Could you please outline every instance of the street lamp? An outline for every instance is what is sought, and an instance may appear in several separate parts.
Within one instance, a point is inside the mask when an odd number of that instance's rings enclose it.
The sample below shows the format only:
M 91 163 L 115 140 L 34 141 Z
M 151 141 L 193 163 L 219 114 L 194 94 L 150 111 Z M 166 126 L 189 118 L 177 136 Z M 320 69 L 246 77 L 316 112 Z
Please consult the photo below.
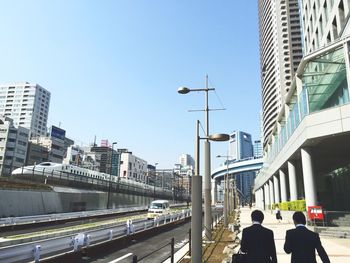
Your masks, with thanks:
M 192 177 L 192 189 L 191 193 L 192 207 L 191 232 L 191 241 L 192 261 L 193 263 L 202 262 L 202 178 L 199 173 L 199 166 L 200 156 L 199 152 L 200 148 L 200 140 L 202 139 L 216 141 L 225 141 L 229 140 L 229 134 L 214 134 L 209 136 L 201 137 L 199 135 L 199 120 L 197 120 L 196 130 L 195 151 L 195 173 Z
M 181 87 L 177 90 L 179 94 L 186 94 L 193 91 L 205 91 L 205 128 L 206 126 L 205 133 L 205 137 L 206 135 L 204 146 L 204 210 L 205 208 L 204 215 L 204 219 L 205 235 L 208 241 L 212 239 L 211 230 L 211 218 L 212 220 L 211 211 L 211 186 L 210 163 L 210 154 L 209 131 L 209 118 L 208 95 L 208 91 L 212 91 L 216 89 L 212 88 L 208 88 L 208 77 L 206 74 L 206 79 L 205 88 L 195 89 L 190 89 L 186 87 Z
M 118 143 L 117 142 L 113 142 L 112 145 L 111 161 L 110 176 L 109 181 L 109 185 L 107 199 L 107 206 L 106 204 L 107 209 L 109 209 L 110 203 L 110 199 L 111 185 L 112 175 L 113 159 L 114 145 Z
M 229 164 L 228 159 L 233 156 L 225 155 L 218 155 L 215 157 L 220 158 L 226 158 L 226 173 L 224 177 L 224 188 L 225 192 L 224 197 L 224 226 L 227 227 L 228 225 L 228 219 L 227 214 L 231 212 L 227 211 L 230 210 L 228 206 L 229 206 L 229 199 L 230 197 L 228 196 L 229 186 L 228 179 L 229 171 L 228 166 Z M 233 194 L 235 199 L 235 191 Z M 234 207 L 235 209 L 235 205 L 234 203 Z M 235 204 L 235 201 L 234 202 Z
M 156 183 L 157 176 L 156 171 L 156 167 L 158 164 L 159 163 L 155 163 L 154 166 L 155 167 L 154 174 L 154 201 L 156 198 L 156 189 L 155 191 Z

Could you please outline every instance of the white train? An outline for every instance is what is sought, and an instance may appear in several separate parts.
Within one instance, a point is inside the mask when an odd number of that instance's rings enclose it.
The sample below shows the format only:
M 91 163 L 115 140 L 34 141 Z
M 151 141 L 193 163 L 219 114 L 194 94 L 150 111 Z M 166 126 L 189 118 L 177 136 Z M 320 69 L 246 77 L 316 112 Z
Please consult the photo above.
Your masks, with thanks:
M 171 193 L 171 191 L 167 190 L 140 182 L 123 178 L 119 178 L 116 176 L 112 176 L 108 174 L 84 168 L 79 167 L 72 165 L 61 164 L 50 162 L 44 162 L 37 165 L 27 166 L 21 167 L 16 169 L 12 171 L 12 176 L 29 179 L 33 176 L 37 177 L 41 177 L 45 178 L 45 183 L 47 178 L 52 178 L 62 180 L 66 180 L 79 182 L 83 182 L 91 184 L 101 185 L 102 184 L 106 185 L 110 182 L 114 183 L 118 183 L 126 187 L 134 187 L 135 189 L 151 191 L 163 192 L 167 192 Z

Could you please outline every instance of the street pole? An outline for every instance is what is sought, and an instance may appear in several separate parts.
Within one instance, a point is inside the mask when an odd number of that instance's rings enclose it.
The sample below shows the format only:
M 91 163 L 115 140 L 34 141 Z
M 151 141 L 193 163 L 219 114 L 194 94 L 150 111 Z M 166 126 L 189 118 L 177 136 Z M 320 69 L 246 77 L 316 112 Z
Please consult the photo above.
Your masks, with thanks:
M 202 178 L 199 174 L 199 164 L 200 158 L 199 153 L 200 143 L 199 145 L 200 140 L 199 133 L 199 121 L 197 120 L 196 130 L 195 151 L 195 173 L 192 177 L 192 190 L 191 194 L 192 204 L 191 232 L 191 262 L 194 263 L 202 262 Z
M 107 198 L 107 206 L 106 204 L 107 209 L 109 209 L 110 203 L 110 196 L 111 188 L 112 172 L 113 156 L 114 149 L 114 145 L 118 143 L 117 142 L 113 142 L 112 145 L 111 160 L 110 176 L 109 181 L 108 193 Z
M 225 174 L 224 179 L 224 207 L 223 206 L 224 210 L 224 227 L 226 228 L 228 226 L 227 213 L 227 200 L 228 202 L 227 193 L 227 174 Z
M 204 144 L 204 210 L 204 221 L 205 237 L 210 241 L 212 240 L 211 225 L 212 218 L 211 207 L 211 186 L 210 163 L 210 152 L 209 131 L 209 118 L 208 95 L 208 77 L 206 74 L 205 93 L 205 119 L 206 135 L 205 133 L 206 138 Z

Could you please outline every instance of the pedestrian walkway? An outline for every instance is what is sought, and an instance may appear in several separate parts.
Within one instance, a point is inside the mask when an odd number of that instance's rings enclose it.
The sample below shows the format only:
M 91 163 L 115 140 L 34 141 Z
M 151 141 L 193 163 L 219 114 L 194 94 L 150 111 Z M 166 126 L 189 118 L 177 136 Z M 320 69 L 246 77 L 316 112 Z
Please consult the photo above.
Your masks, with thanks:
M 290 229 L 295 227 L 292 218 L 293 212 L 289 211 L 280 211 L 283 219 L 280 223 L 276 220 L 275 215 L 269 211 L 263 211 L 265 218 L 262 225 L 272 230 L 274 234 L 278 263 L 290 263 L 290 259 L 291 255 L 285 253 L 283 249 L 285 238 L 286 230 Z M 328 237 L 321 237 L 321 241 L 332 263 L 341 263 L 350 262 L 350 239 L 344 239 Z M 254 208 L 251 209 L 247 208 L 240 208 L 240 218 L 241 230 L 246 227 L 251 225 L 251 219 L 250 215 Z M 321 260 L 318 256 L 316 261 L 321 262 Z M 238 236 L 241 240 L 241 231 Z

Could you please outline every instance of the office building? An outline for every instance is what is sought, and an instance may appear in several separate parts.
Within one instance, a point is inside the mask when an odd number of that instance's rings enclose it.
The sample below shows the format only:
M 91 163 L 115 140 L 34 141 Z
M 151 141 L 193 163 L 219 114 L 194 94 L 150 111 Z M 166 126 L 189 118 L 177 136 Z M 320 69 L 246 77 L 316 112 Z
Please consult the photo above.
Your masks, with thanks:
M 13 121 L 11 118 L 1 115 L 0 116 L 0 176 L 10 176 L 12 171 L 17 168 L 24 166 L 26 158 L 28 142 L 29 134 L 29 130 L 20 126 L 17 128 L 13 125 Z
M 298 0 L 283 0 L 279 1 L 271 0 L 259 0 L 258 3 L 260 42 L 260 62 L 261 74 L 262 96 L 262 104 L 263 114 L 262 118 L 263 128 L 263 147 L 267 146 L 267 141 L 272 132 L 279 113 L 285 100 L 285 97 L 290 88 L 292 79 L 302 57 L 302 42 L 300 26 L 300 20 L 298 4 Z
M 28 147 L 26 161 L 26 166 L 40 164 L 40 163 L 49 161 L 49 151 L 47 147 L 37 144 L 31 141 L 28 142 Z
M 263 152 L 262 145 L 260 140 L 254 140 L 253 149 L 253 154 L 254 158 L 262 158 L 263 156 Z
M 189 166 L 194 167 L 194 160 L 192 156 L 188 154 L 181 154 L 179 158 L 179 164 L 183 167 Z
M 55 126 L 51 126 L 49 130 L 49 132 L 48 136 L 42 136 L 33 138 L 29 141 L 33 144 L 36 144 L 47 148 L 49 153 L 48 160 L 48 161 L 56 163 L 62 163 L 65 156 L 66 156 L 67 148 L 65 137 L 66 131 L 60 128 Z
M 120 160 L 120 152 L 114 148 L 113 151 L 111 146 L 103 142 L 102 141 L 100 146 L 92 146 L 90 150 L 89 159 L 99 166 L 99 171 L 103 173 L 111 174 L 115 176 L 119 176 L 119 164 L 118 160 Z
M 253 157 L 253 149 L 251 135 L 245 132 L 239 131 L 235 131 L 230 135 L 229 146 L 229 160 L 235 160 L 237 161 L 248 158 Z
M 11 118 L 15 127 L 21 126 L 30 130 L 30 137 L 46 136 L 47 130 L 47 124 L 51 93 L 37 84 L 33 84 L 26 82 L 22 83 L 4 84 L 0 84 L 0 114 Z
M 254 188 L 257 206 L 263 208 L 268 208 L 271 204 L 289 201 L 305 200 L 306 209 L 311 206 L 320 205 L 326 210 L 337 211 L 350 211 L 350 153 L 349 149 L 350 135 L 350 92 L 349 88 L 350 76 L 349 60 L 350 30 L 348 19 L 350 12 L 350 0 L 309 0 L 301 2 L 301 9 L 304 55 L 294 76 L 289 90 L 269 136 L 265 138 L 266 142 L 264 146 L 264 165 L 256 179 Z

